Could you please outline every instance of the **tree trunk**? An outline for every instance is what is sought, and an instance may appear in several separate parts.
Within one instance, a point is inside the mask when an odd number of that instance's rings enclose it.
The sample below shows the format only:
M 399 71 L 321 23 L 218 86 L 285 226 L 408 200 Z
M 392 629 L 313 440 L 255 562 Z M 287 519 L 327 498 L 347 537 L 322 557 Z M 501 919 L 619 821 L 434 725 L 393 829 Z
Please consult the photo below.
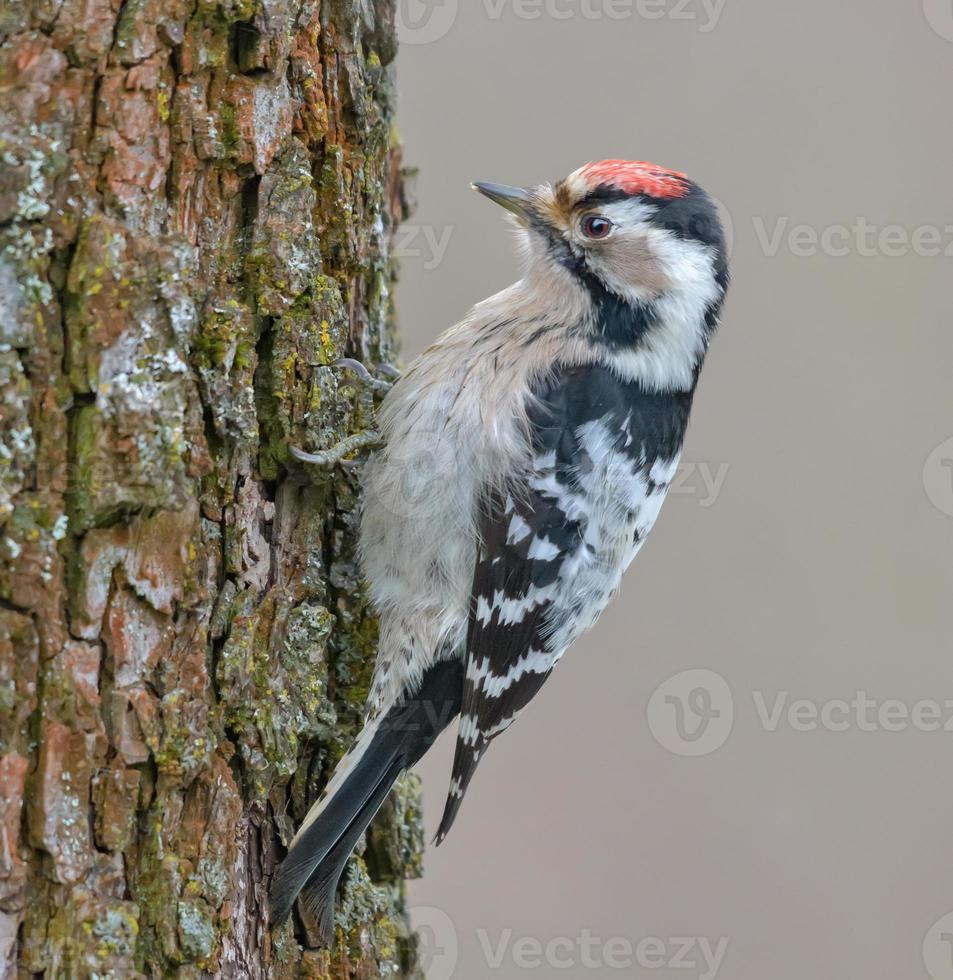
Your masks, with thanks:
M 307 920 L 271 931 L 266 903 L 269 875 L 291 833 L 359 727 L 377 637 L 354 563 L 357 481 L 354 468 L 306 469 L 289 458 L 288 443 L 317 450 L 373 425 L 373 392 L 332 362 L 344 353 L 372 364 L 391 357 L 391 232 L 406 212 L 393 127 L 394 11 L 386 0 L 0 0 L 0 824 L 0 972 L 20 977 L 416 977 L 414 945 L 403 916 L 403 878 L 418 871 L 421 839 L 416 785 L 408 779 L 395 791 L 345 876 L 336 952 L 317 951 Z

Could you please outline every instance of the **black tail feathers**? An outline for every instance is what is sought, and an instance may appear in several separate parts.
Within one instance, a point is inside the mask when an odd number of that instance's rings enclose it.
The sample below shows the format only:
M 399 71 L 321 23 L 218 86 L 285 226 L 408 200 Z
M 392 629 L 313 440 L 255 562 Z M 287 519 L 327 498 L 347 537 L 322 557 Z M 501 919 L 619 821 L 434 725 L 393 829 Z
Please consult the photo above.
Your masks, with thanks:
M 334 934 L 334 907 L 336 890 L 350 854 L 382 804 L 403 767 L 395 763 L 383 776 L 371 796 L 358 811 L 334 845 L 318 863 L 302 889 L 304 904 L 315 918 L 321 942 L 330 947 Z
M 488 742 L 479 736 L 474 745 L 465 745 L 458 739 L 454 758 L 453 775 L 448 793 L 442 818 L 434 838 L 435 845 L 439 846 L 447 836 L 455 820 L 470 782 L 476 770 L 477 761 L 485 750 Z
M 441 732 L 459 712 L 463 681 L 463 663 L 459 660 L 439 662 L 428 669 L 416 694 L 392 708 L 376 722 L 368 726 L 339 765 L 344 779 L 326 800 L 316 804 L 296 836 L 284 861 L 275 871 L 271 885 L 272 918 L 280 925 L 288 916 L 299 892 L 303 892 L 303 901 L 317 921 L 322 941 L 329 946 L 333 938 L 334 894 L 350 853 L 383 803 L 397 776 L 423 756 Z
M 322 881 L 339 861 L 341 872 L 351 849 L 373 817 L 400 771 L 375 734 L 373 740 L 355 764 L 338 790 L 326 801 L 315 817 L 305 823 L 299 831 L 286 858 L 276 870 L 271 883 L 271 900 L 273 918 L 278 925 L 286 919 L 299 892 L 313 879 L 317 882 Z M 337 844 L 352 840 L 342 860 Z M 332 896 L 337 883 L 336 876 L 329 886 Z M 341 765 L 348 764 L 346 756 Z

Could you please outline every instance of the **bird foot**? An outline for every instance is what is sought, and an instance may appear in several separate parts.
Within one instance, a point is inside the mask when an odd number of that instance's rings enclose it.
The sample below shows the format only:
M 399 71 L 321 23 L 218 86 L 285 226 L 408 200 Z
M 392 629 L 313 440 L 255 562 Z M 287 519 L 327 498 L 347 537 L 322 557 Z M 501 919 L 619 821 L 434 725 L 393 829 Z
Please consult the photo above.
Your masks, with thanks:
M 346 368 L 356 375 L 365 386 L 377 391 L 387 392 L 393 386 L 393 382 L 375 378 L 363 363 L 353 358 L 344 357 L 336 360 L 333 365 Z M 376 370 L 389 376 L 395 380 L 400 376 L 400 372 L 390 364 L 382 364 L 377 366 Z
M 307 452 L 294 445 L 289 446 L 290 453 L 299 461 L 315 465 L 326 466 L 331 466 L 339 463 L 346 467 L 355 465 L 356 461 L 344 459 L 350 454 L 364 448 L 374 447 L 381 443 L 380 433 L 375 430 L 366 430 L 348 436 L 341 440 L 333 446 L 318 452 Z
M 346 437 L 327 449 L 316 452 L 307 452 L 294 445 L 289 446 L 290 453 L 301 462 L 322 466 L 331 466 L 339 464 L 347 470 L 358 466 L 360 461 L 344 458 L 361 449 L 374 447 L 381 443 L 381 436 L 376 430 L 367 430 Z M 345 368 L 357 376 L 361 384 L 375 391 L 388 392 L 393 385 L 393 381 L 387 381 L 374 377 L 363 363 L 354 358 L 344 357 L 333 362 L 333 366 Z M 377 366 L 376 370 L 396 380 L 400 375 L 399 369 L 385 363 Z

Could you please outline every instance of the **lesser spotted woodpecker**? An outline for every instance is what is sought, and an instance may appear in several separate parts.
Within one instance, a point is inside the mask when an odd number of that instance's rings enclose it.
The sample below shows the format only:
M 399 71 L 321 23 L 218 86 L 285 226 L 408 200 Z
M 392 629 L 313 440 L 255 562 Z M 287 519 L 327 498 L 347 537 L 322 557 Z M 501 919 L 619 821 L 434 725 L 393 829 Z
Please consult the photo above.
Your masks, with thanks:
M 437 841 L 447 835 L 485 749 L 533 698 L 573 640 L 596 622 L 652 527 L 676 470 L 694 391 L 728 283 L 725 241 L 712 200 L 685 175 L 643 162 L 608 160 L 586 165 L 558 183 L 525 189 L 477 182 L 474 188 L 512 213 L 526 265 L 522 279 L 477 306 L 414 361 L 385 397 L 380 412 L 382 446 L 364 468 L 360 540 L 361 563 L 380 619 L 379 650 L 363 729 L 303 822 L 272 881 L 273 918 L 283 922 L 300 890 L 326 942 L 332 938 L 335 889 L 348 857 L 400 773 L 420 759 L 443 728 L 460 715 L 452 777 Z

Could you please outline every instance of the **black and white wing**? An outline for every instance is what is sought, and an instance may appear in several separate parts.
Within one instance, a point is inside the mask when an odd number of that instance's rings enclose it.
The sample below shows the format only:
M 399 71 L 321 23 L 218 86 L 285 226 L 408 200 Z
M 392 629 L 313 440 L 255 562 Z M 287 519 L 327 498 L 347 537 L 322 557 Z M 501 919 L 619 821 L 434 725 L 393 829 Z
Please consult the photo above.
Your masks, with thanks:
M 687 420 L 691 397 L 649 394 L 636 385 L 621 382 L 605 369 L 595 366 L 566 369 L 541 393 L 531 414 L 533 463 L 522 484 L 507 492 L 486 495 L 481 546 L 473 578 L 462 705 L 451 784 L 437 839 L 438 844 L 448 833 L 479 761 L 490 741 L 506 729 L 539 690 L 573 638 L 593 624 L 616 590 L 621 576 L 653 524 L 675 468 Z
M 561 564 L 580 546 L 581 530 L 579 523 L 566 517 L 555 498 L 530 490 L 524 494 L 490 497 L 483 525 L 483 546 L 476 565 L 472 590 L 473 607 L 468 628 L 466 670 L 457 743 L 450 789 L 437 840 L 441 842 L 448 832 L 480 758 L 489 741 L 506 729 L 542 686 L 562 651 L 553 649 L 548 615 L 559 590 L 558 575 Z

